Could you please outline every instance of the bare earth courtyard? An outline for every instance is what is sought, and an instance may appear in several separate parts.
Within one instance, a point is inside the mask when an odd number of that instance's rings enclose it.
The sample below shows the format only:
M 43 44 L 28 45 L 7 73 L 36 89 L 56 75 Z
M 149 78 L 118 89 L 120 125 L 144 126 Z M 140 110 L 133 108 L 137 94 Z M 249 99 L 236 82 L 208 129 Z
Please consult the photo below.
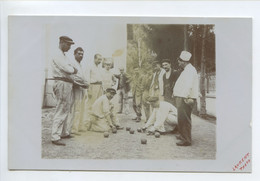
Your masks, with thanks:
M 194 115 L 192 115 L 192 140 L 193 138 L 192 146 L 184 147 L 180 147 L 176 145 L 177 140 L 174 134 L 161 135 L 160 138 L 156 138 L 152 135 L 147 135 L 144 133 L 138 133 L 136 129 L 144 125 L 144 121 L 137 123 L 132 120 L 134 114 L 125 115 L 123 114 L 118 115 L 121 121 L 121 125 L 125 127 L 128 126 L 135 130 L 135 134 L 130 134 L 129 131 L 123 130 L 119 130 L 115 135 L 111 132 L 108 138 L 104 138 L 103 133 L 93 132 L 88 131 L 80 134 L 82 135 L 69 139 L 63 139 L 67 146 L 56 146 L 51 143 L 51 133 L 52 121 L 51 119 L 53 115 L 54 109 L 42 109 L 42 158 L 47 159 L 168 159 L 172 160 L 181 159 L 187 160 L 192 159 L 196 160 L 207 159 L 216 159 L 216 125 L 201 118 Z M 141 144 L 141 138 L 147 138 L 147 144 Z

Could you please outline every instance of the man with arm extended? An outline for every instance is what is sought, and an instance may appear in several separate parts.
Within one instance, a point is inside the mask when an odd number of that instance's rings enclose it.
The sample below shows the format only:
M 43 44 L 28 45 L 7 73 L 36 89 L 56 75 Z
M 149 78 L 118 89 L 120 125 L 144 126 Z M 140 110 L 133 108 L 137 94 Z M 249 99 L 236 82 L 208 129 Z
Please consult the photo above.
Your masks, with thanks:
M 86 89 L 88 86 L 88 84 L 84 76 L 82 68 L 80 62 L 81 64 L 82 58 L 83 60 L 84 50 L 80 47 L 79 47 L 74 50 L 74 55 L 75 59 L 72 64 L 78 71 L 77 74 L 71 75 L 72 78 L 74 83 L 73 88 L 73 97 L 74 103 L 73 101 L 72 118 L 71 124 L 72 130 L 71 128 L 71 133 L 76 135 L 80 135 L 79 131 L 84 130 L 85 128 L 84 120 L 83 119 L 84 105 L 84 101 L 87 101 L 85 97 L 84 99 L 84 94 L 87 94 L 87 90 L 83 90 Z
M 164 101 L 159 101 L 159 99 L 156 95 L 156 97 L 151 97 L 147 98 L 147 100 L 151 105 L 151 106 L 153 109 L 153 111 L 147 122 L 143 128 L 142 127 L 143 130 L 148 129 L 148 133 L 152 134 L 156 131 L 162 133 L 173 131 L 177 124 L 177 108 L 168 102 Z
M 116 90 L 112 88 L 108 88 L 107 90 L 106 88 L 106 93 L 97 99 L 94 103 L 91 110 L 90 114 L 91 118 L 90 116 L 91 123 L 89 129 L 90 131 L 103 132 L 109 131 L 109 130 L 114 128 L 121 129 L 123 128 L 121 126 L 120 128 L 119 122 L 114 113 L 113 109 L 114 107 L 112 103 L 111 104 L 111 99 L 113 98 L 116 93 Z

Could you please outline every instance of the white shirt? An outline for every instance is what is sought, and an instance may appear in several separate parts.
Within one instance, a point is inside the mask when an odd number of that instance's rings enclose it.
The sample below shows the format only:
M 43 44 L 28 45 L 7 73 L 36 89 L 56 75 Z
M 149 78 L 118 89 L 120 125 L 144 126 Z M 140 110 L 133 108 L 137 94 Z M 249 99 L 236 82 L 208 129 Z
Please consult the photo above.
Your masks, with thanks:
M 158 131 L 165 132 L 164 122 L 165 122 L 169 115 L 170 114 L 176 118 L 176 124 L 177 122 L 177 111 L 176 107 L 169 103 L 164 101 L 160 101 L 160 105 L 159 108 L 154 108 L 152 113 L 145 126 L 145 127 L 149 127 L 149 126 L 153 125 L 154 129 Z
M 111 104 L 106 95 L 103 95 L 97 99 L 92 106 L 92 112 L 96 115 L 102 117 L 106 115 L 106 114 L 110 112 L 111 106 Z
M 159 85 L 160 96 L 161 95 L 163 95 L 163 76 L 165 72 L 164 68 L 163 70 L 162 68 L 161 70 L 158 77 Z M 152 82 L 150 88 L 152 87 L 155 81 L 154 78 L 155 80 L 156 73 L 154 73 L 153 76 Z
M 71 64 L 72 64 L 72 66 L 76 68 L 78 70 L 77 74 L 71 75 L 71 76 L 74 81 L 75 78 L 75 81 L 79 80 L 83 80 L 85 83 L 86 80 L 82 67 L 80 63 L 75 60 L 73 60 Z
M 101 77 L 102 75 L 102 84 L 103 90 L 106 90 L 108 88 L 112 88 L 112 87 L 115 83 L 115 79 L 113 73 L 111 71 L 104 69 L 102 71 Z
M 95 83 L 99 81 L 102 81 L 102 77 L 101 75 L 102 71 L 100 67 L 95 64 L 94 64 L 90 70 L 90 83 Z
M 199 87 L 198 80 L 198 75 L 196 69 L 189 63 L 184 69 L 177 80 L 175 85 L 173 89 L 173 95 L 179 97 L 188 98 L 192 98 L 197 99 L 198 97 L 198 91 Z
M 59 49 L 58 50 L 54 56 L 54 58 L 52 60 L 51 65 L 52 69 L 52 73 L 53 77 L 68 78 L 70 78 L 69 74 L 72 74 L 74 71 L 74 69 L 72 65 L 71 65 L 69 60 L 67 56 Z

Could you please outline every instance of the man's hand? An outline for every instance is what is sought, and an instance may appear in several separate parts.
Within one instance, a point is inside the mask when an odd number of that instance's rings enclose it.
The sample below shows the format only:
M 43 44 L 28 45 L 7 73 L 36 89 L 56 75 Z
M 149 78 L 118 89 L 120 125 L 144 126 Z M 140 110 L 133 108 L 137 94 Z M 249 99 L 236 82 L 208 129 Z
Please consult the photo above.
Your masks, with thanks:
M 78 70 L 74 67 L 72 68 L 74 68 L 74 72 L 71 74 L 77 74 Z
M 193 99 L 189 98 L 185 98 L 184 101 L 185 103 L 191 106 L 193 105 L 195 101 Z
M 116 127 L 114 125 L 110 125 L 111 129 L 116 129 Z

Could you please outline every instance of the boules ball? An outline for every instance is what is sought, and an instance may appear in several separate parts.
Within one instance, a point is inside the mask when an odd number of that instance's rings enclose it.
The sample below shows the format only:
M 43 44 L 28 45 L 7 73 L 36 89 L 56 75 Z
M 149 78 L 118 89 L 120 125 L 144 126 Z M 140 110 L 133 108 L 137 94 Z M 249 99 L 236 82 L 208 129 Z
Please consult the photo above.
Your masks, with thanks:
M 141 132 L 141 128 L 138 128 L 137 131 L 140 132 Z
M 104 132 L 104 137 L 107 138 L 109 137 L 109 133 L 108 132 Z
M 129 131 L 131 128 L 130 127 L 126 127 L 126 131 Z
M 159 138 L 160 137 L 160 133 L 158 132 L 156 132 L 155 135 L 156 138 Z
M 147 139 L 143 138 L 141 140 L 141 144 L 146 144 L 147 143 Z
M 116 134 L 117 133 L 117 129 L 115 128 L 113 128 L 112 131 L 112 133 Z
M 134 134 L 134 130 L 131 129 L 130 132 L 130 134 Z

